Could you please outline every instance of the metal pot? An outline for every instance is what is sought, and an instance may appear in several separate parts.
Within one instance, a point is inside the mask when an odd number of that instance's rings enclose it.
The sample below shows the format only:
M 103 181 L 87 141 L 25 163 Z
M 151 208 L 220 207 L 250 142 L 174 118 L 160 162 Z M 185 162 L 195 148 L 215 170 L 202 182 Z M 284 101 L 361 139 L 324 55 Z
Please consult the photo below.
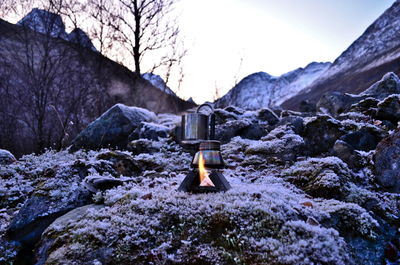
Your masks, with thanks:
M 215 120 L 214 109 L 210 104 L 206 103 L 201 105 L 197 108 L 196 113 L 190 113 L 182 116 L 182 141 L 188 141 L 209 140 L 214 139 L 215 135 Z M 204 107 L 209 107 L 212 111 L 210 115 L 208 115 L 198 112 Z

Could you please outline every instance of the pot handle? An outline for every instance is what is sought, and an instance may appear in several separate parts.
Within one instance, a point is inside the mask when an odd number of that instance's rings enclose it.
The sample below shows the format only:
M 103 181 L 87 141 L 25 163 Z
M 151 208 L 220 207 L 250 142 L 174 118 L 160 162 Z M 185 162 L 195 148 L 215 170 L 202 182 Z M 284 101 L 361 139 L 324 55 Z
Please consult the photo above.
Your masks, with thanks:
M 204 103 L 197 108 L 196 112 L 199 113 L 200 109 L 204 107 L 206 107 L 210 108 L 212 112 L 211 113 L 208 117 L 208 128 L 209 126 L 208 140 L 214 140 L 215 138 L 215 117 L 214 110 L 213 106 L 209 103 Z
M 196 113 L 199 113 L 200 109 L 204 107 L 209 107 L 212 111 L 213 114 L 214 110 L 213 106 L 209 103 L 204 103 L 202 104 L 197 108 Z

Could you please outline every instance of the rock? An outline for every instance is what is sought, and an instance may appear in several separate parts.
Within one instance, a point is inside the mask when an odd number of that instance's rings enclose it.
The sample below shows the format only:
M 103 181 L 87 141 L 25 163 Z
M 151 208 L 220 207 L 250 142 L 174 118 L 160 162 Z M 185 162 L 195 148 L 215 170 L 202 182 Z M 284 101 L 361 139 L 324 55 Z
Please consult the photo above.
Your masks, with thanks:
M 327 157 L 325 158 L 311 158 L 307 160 L 297 162 L 292 166 L 281 173 L 281 176 L 286 180 L 294 184 L 308 194 L 314 197 L 320 197 L 328 199 L 340 199 L 347 195 L 349 188 L 349 184 L 354 177 L 351 171 L 343 161 L 336 157 Z
M 130 141 L 140 139 L 158 140 L 160 138 L 166 138 L 168 137 L 170 133 L 170 129 L 168 127 L 161 125 L 153 123 L 143 122 L 141 122 L 137 128 L 129 135 L 128 140 Z
M 131 151 L 133 155 L 137 155 L 143 153 L 148 153 L 150 154 L 158 152 L 162 146 L 160 142 L 156 142 L 146 139 L 139 139 L 137 140 L 131 141 L 128 143 L 127 150 Z
M 241 135 L 239 134 L 251 126 L 252 122 L 246 119 L 242 119 L 240 120 L 231 120 L 221 125 L 216 127 L 215 136 L 215 138 L 223 143 L 228 143 L 233 137 Z
M 141 168 L 136 164 L 134 159 L 129 155 L 123 152 L 115 151 L 107 151 L 109 152 L 100 153 L 97 157 L 98 160 L 106 160 L 111 162 L 114 169 L 118 174 L 125 176 L 136 176 L 140 173 L 142 172 Z
M 220 125 L 228 121 L 229 120 L 237 120 L 239 116 L 237 115 L 240 115 L 234 112 L 230 112 L 225 109 L 216 109 L 214 110 L 216 125 Z
M 62 196 L 62 199 L 56 200 L 51 197 L 49 197 L 37 194 L 33 194 L 24 204 L 12 221 L 7 230 L 7 234 L 10 239 L 20 242 L 25 247 L 32 247 L 40 238 L 43 231 L 57 218 L 71 210 L 89 203 L 91 199 L 90 192 L 86 189 L 77 185 L 74 190 L 67 195 Z
M 400 131 L 396 131 L 396 132 L 384 139 L 377 145 L 376 150 L 374 157 L 374 169 L 377 181 L 387 190 L 393 192 L 400 193 Z
M 337 139 L 338 139 L 345 133 L 340 122 L 326 115 L 318 115 L 317 117 L 313 118 L 306 123 L 303 131 L 300 135 L 304 138 L 306 145 L 306 153 L 309 155 L 317 155 L 329 151 L 333 146 Z
M 382 120 L 388 120 L 396 124 L 400 121 L 400 95 L 391 95 L 386 98 L 377 105 L 377 109 L 376 118 Z
M 382 139 L 383 138 L 380 132 L 377 131 L 370 127 L 364 127 L 357 131 L 353 132 L 344 135 L 339 139 L 350 145 L 353 149 L 357 150 L 368 151 L 375 149 L 377 145 Z
M 255 122 L 253 122 L 250 126 L 241 131 L 239 131 L 239 136 L 245 139 L 257 140 L 260 139 L 268 134 L 268 132 L 267 128 L 263 125 L 259 123 Z
M 278 127 L 272 131 L 266 136 L 261 139 L 261 141 L 254 141 L 246 148 L 245 153 L 247 155 L 259 155 L 266 158 L 268 162 L 277 162 L 294 161 L 300 155 L 301 155 L 304 149 L 304 140 L 298 135 L 293 132 L 290 128 L 291 127 L 283 126 L 282 127 Z
M 85 187 L 92 192 L 95 193 L 99 191 L 103 191 L 106 190 L 119 186 L 123 184 L 123 181 L 117 178 L 112 177 L 98 176 L 88 176 L 90 177 L 85 178 L 84 183 Z
M 336 116 L 341 113 L 348 111 L 351 107 L 354 104 L 365 98 L 365 97 L 346 94 L 336 91 L 332 91 L 325 93 L 320 99 L 317 104 L 317 110 L 322 113 L 329 114 Z
M 12 163 L 16 161 L 16 159 L 11 152 L 7 151 L 9 150 L 0 149 L 0 165 L 7 165 Z
M 49 259 L 48 253 L 49 249 L 51 249 L 57 241 L 57 236 L 61 229 L 66 230 L 70 227 L 73 227 L 76 222 L 85 217 L 89 209 L 90 210 L 98 210 L 105 207 L 103 205 L 99 205 L 89 204 L 75 209 L 59 217 L 44 231 L 41 239 L 37 249 L 37 260 L 36 265 L 40 265 L 47 264 L 46 262 L 51 263 L 52 260 L 57 262 L 61 257 L 57 258 L 53 256 Z
M 361 167 L 365 166 L 364 159 L 360 154 L 360 153 L 355 150 L 352 146 L 345 142 L 341 140 L 337 140 L 333 146 L 333 150 L 334 154 L 347 164 L 350 168 L 357 169 L 361 168 Z
M 368 97 L 356 103 L 351 106 L 349 111 L 355 112 L 359 112 L 369 116 L 374 117 L 376 114 L 377 110 L 377 106 L 379 102 L 380 101 L 372 97 Z
M 295 133 L 301 135 L 304 129 L 304 120 L 302 117 L 292 116 L 287 116 L 289 117 L 284 117 L 278 122 L 277 126 L 287 125 L 291 127 L 291 128 L 294 132 Z
M 311 104 L 308 100 L 304 100 L 300 102 L 299 110 L 302 112 L 304 112 L 315 113 L 317 110 L 316 104 L 312 103 Z
M 125 148 L 128 141 L 128 135 L 144 121 L 147 122 L 155 121 L 156 117 L 154 113 L 142 108 L 134 107 L 129 107 L 122 104 L 116 104 L 85 128 L 73 141 L 70 150 L 75 151 L 81 148 L 92 149 L 97 149 L 103 147 L 110 147 Z
M 268 124 L 273 126 L 279 122 L 279 118 L 278 117 L 271 109 L 267 108 L 262 108 L 264 109 L 260 109 L 257 114 L 257 118 L 260 120 L 268 122 Z
M 238 107 L 234 106 L 230 105 L 232 106 L 228 106 L 223 109 L 229 112 L 234 113 L 238 115 L 242 115 L 244 112 L 244 110 Z
M 394 73 L 393 72 L 389 72 L 384 75 L 381 80 L 380 80 L 364 91 L 364 92 L 360 93 L 360 95 L 365 96 L 370 96 L 381 100 L 393 94 L 400 94 L 400 80 L 398 76 Z

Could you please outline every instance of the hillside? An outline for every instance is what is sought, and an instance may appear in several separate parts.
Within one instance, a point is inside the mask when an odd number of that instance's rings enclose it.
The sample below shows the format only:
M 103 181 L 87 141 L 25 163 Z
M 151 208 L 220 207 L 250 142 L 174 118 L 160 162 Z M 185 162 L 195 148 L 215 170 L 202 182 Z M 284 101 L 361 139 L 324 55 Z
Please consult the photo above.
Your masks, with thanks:
M 177 113 L 196 105 L 185 101 L 173 95 L 168 94 L 155 87 L 151 83 L 136 75 L 125 67 L 104 57 L 99 53 L 75 43 L 73 38 L 69 41 L 44 34 L 34 31 L 27 27 L 17 26 L 0 19 L 0 94 L 2 101 L 0 108 L 0 116 L 3 125 L 0 129 L 0 147 L 11 150 L 18 156 L 25 153 L 42 151 L 46 147 L 58 148 L 67 143 L 85 126 L 108 108 L 117 102 L 132 106 L 144 107 L 157 113 L 162 112 Z M 77 36 L 81 31 L 73 31 L 70 35 Z
M 389 8 L 372 24 L 367 28 L 365 32 L 344 51 L 333 63 L 325 73 L 318 78 L 302 92 L 296 96 L 285 101 L 282 105 L 282 108 L 297 109 L 301 101 L 308 100 L 315 103 L 325 92 L 332 91 L 336 91 L 352 93 L 358 93 L 367 88 L 382 77 L 387 72 L 393 72 L 400 75 L 400 1 L 397 1 Z

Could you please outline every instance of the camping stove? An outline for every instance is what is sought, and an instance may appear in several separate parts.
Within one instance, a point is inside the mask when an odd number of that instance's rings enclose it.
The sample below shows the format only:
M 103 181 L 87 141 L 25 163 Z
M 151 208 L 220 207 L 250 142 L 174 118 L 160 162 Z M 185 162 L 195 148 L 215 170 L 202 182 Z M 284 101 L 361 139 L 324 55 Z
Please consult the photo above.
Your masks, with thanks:
M 179 191 L 183 191 L 196 193 L 209 192 L 215 192 L 226 191 L 231 188 L 231 186 L 219 170 L 225 167 L 220 150 L 220 142 L 215 140 L 205 140 L 200 143 L 199 150 L 194 156 L 191 165 L 192 169 L 182 182 L 178 189 Z

